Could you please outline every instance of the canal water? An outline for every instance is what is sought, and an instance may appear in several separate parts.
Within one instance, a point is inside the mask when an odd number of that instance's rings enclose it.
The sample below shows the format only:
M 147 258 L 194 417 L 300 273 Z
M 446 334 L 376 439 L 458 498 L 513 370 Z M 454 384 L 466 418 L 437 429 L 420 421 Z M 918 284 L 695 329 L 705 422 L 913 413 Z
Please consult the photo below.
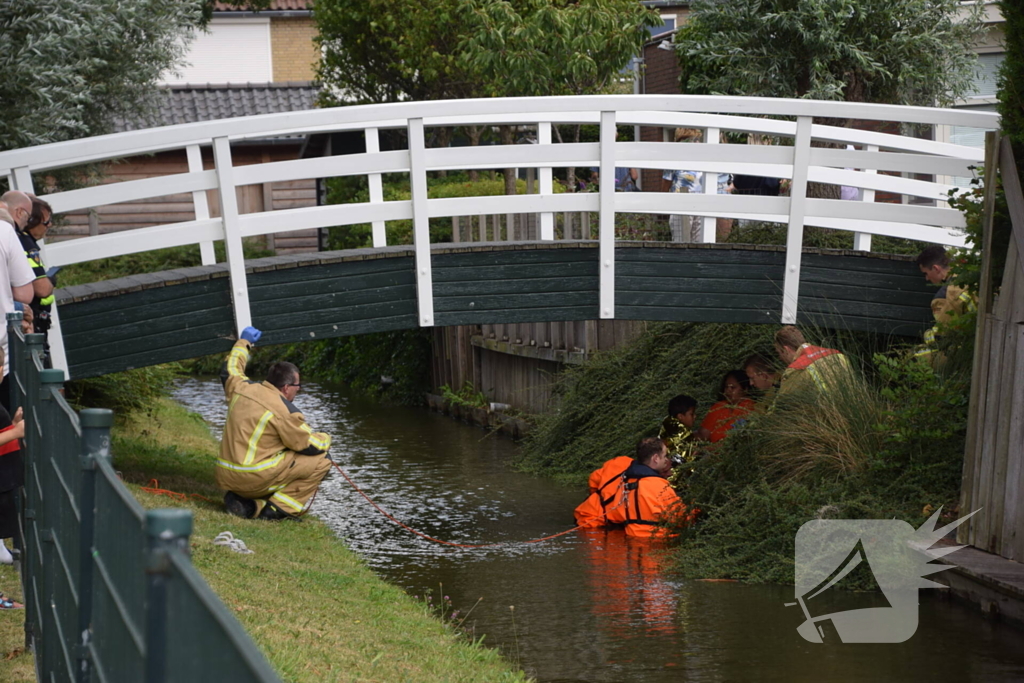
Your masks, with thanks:
M 659 570 L 660 550 L 646 543 L 630 542 L 619 532 L 574 533 L 539 544 L 519 543 L 570 529 L 573 509 L 584 493 L 514 471 L 506 465 L 518 447 L 510 441 L 419 408 L 385 408 L 331 387 L 305 384 L 296 402 L 314 428 L 332 433 L 332 455 L 351 479 L 386 512 L 422 533 L 459 544 L 506 543 L 498 548 L 462 549 L 433 543 L 406 531 L 379 513 L 334 470 L 321 488 L 311 511 L 323 520 L 384 579 L 416 595 L 468 615 L 463 625 L 541 682 L 632 683 L 758 681 L 899 681 L 1004 682 L 1024 680 L 1024 632 L 988 621 L 967 607 L 921 591 L 919 628 L 913 637 L 901 644 L 810 644 L 796 633 L 803 618 L 799 608 L 783 606 L 794 599 L 792 588 L 677 580 Z M 177 384 L 175 398 L 204 417 L 219 436 L 226 408 L 217 380 L 186 379 Z M 877 607 L 877 595 L 860 596 Z

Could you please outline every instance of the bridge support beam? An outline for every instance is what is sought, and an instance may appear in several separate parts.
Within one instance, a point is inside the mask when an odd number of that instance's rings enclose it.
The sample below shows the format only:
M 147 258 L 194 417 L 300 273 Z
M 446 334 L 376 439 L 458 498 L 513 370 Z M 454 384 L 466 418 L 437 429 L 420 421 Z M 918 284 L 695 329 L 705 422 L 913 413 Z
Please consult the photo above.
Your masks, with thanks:
M 810 152 L 812 116 L 798 116 L 793 151 L 793 173 L 790 196 L 790 213 L 788 227 L 781 322 L 785 324 L 796 324 L 804 223 L 806 212 L 806 198 Z
M 408 120 L 408 140 L 410 160 L 410 179 L 413 220 L 413 234 L 415 261 L 419 326 L 424 327 L 434 326 L 434 315 L 428 205 L 424 125 L 422 117 Z
M 240 333 L 246 327 L 250 326 L 252 322 L 245 268 L 233 165 L 229 139 L 225 136 L 213 139 L 213 152 L 218 181 L 218 188 L 230 283 L 230 287 L 236 326 L 236 332 Z
M 599 222 L 599 314 L 602 319 L 615 318 L 615 165 L 616 111 L 602 111 L 600 121 L 600 166 L 599 205 L 600 209 Z
M 208 198 L 205 189 L 192 192 L 195 216 L 196 221 L 206 220 L 210 218 Z M 201 149 L 199 145 L 189 145 L 186 149 L 189 173 L 199 173 L 204 170 L 203 165 Z M 202 265 L 214 265 L 216 261 L 214 245 L 212 241 L 200 242 L 201 261 Z

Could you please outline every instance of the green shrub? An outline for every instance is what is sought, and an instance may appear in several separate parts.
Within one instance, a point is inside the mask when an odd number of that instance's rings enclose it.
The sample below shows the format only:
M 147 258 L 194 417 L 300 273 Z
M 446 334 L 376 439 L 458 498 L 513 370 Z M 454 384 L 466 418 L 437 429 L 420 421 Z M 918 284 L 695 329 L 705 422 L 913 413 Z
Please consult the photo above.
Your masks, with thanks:
M 122 414 L 138 411 L 147 411 L 155 404 L 156 400 L 168 394 L 173 380 L 182 374 L 182 368 L 177 362 L 125 371 L 96 377 L 69 381 L 66 385 L 66 398 L 76 409 L 87 408 L 106 408 Z

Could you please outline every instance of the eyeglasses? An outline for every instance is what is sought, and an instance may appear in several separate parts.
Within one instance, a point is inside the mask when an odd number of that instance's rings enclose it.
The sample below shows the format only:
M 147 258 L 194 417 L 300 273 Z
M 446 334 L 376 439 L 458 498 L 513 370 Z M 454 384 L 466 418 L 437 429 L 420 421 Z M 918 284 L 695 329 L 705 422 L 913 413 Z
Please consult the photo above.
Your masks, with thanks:
M 286 386 L 295 387 L 299 389 L 301 389 L 301 384 L 299 383 L 288 383 L 290 384 L 286 384 Z

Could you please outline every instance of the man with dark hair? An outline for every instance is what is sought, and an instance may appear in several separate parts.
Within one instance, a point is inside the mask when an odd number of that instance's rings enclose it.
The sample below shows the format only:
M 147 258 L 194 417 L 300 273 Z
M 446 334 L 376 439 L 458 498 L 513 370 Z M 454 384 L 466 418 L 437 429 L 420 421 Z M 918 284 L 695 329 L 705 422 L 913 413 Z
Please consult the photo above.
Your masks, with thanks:
M 697 401 L 689 395 L 680 394 L 669 400 L 668 407 L 668 416 L 663 420 L 659 433 L 659 437 L 664 443 L 668 451 L 669 456 L 674 459 L 677 464 L 689 467 L 696 458 L 696 441 L 693 430 L 696 419 L 696 413 Z
M 224 500 L 227 511 L 235 516 L 273 520 L 299 517 L 307 511 L 308 504 L 331 465 L 331 461 L 326 454 L 331 442 L 330 435 L 312 431 L 293 402 L 301 387 L 298 367 L 288 362 L 278 362 L 271 367 L 264 382 L 251 381 L 245 374 L 250 349 L 263 334 L 254 327 L 246 327 L 225 361 L 221 376 L 229 406 L 215 476 L 218 486 L 227 491 Z
M 931 302 L 931 311 L 937 324 L 923 333 L 925 345 L 915 353 L 916 357 L 929 359 L 934 352 L 940 324 L 948 323 L 954 316 L 976 310 L 976 305 L 972 296 L 963 288 L 951 283 L 951 270 L 950 259 L 944 247 L 940 245 L 929 245 L 917 256 L 917 264 L 928 283 L 939 287 Z
M 787 365 L 782 377 L 779 396 L 807 386 L 812 386 L 822 392 L 830 391 L 847 376 L 850 371 L 848 359 L 838 350 L 810 345 L 806 342 L 802 333 L 796 326 L 787 325 L 778 330 L 775 336 L 775 349 L 780 359 Z
M 673 466 L 661 438 L 650 437 L 641 440 L 636 446 L 636 455 L 624 472 L 613 477 L 600 489 L 594 492 L 574 511 L 578 526 L 590 528 L 608 525 L 624 525 L 627 535 L 637 537 L 662 537 L 668 532 L 660 525 L 672 516 L 685 512 L 685 507 L 666 479 Z

